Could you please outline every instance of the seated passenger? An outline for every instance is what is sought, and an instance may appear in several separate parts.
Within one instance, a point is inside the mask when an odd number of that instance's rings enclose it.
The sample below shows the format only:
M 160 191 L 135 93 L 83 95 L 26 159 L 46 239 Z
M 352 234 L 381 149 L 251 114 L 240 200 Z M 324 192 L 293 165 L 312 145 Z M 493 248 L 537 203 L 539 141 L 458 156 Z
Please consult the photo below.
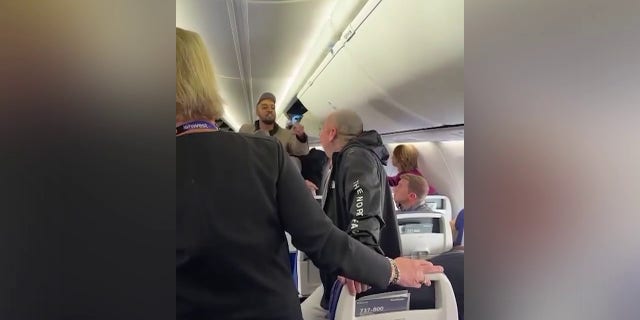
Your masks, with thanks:
M 417 161 L 418 159 L 418 152 L 414 145 L 408 144 L 400 144 L 394 148 L 392 155 L 392 165 L 397 168 L 398 174 L 395 176 L 387 177 L 390 186 L 396 186 L 399 182 L 403 174 L 410 173 L 424 177 L 422 173 L 418 169 Z M 437 194 L 435 188 L 429 185 L 428 194 L 429 195 Z
M 402 174 L 396 187 L 394 187 L 394 191 L 393 198 L 400 211 L 405 212 L 409 211 L 434 212 L 428 205 L 426 201 L 427 191 L 429 188 L 427 181 L 421 176 L 413 174 Z
M 308 255 L 318 268 L 378 287 L 385 287 L 391 283 L 412 287 L 419 287 L 426 282 L 426 273 L 442 272 L 442 268 L 429 262 L 402 258 L 390 260 L 373 251 L 334 226 L 307 191 L 301 176 L 294 167 L 281 143 L 274 139 L 260 135 L 231 133 L 218 130 L 214 121 L 223 114 L 222 102 L 216 86 L 215 73 L 201 37 L 196 33 L 176 28 L 176 304 L 176 320 L 225 319 L 259 319 L 299 320 L 302 316 L 299 301 L 291 276 L 285 231 L 291 235 L 293 244 Z
M 453 245 L 455 250 L 458 246 L 463 248 L 464 244 L 464 210 L 463 208 L 452 222 L 451 220 L 451 226 L 454 236 L 455 234 Z

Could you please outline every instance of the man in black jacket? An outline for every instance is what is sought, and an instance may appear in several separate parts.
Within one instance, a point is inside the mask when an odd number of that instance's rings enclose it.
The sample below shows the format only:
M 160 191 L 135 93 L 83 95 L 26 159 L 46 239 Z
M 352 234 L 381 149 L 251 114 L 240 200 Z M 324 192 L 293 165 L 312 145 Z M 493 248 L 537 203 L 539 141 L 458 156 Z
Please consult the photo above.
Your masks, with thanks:
M 362 121 L 356 113 L 346 110 L 340 110 L 329 115 L 325 121 L 320 133 L 320 141 L 326 154 L 331 161 L 332 168 L 328 176 L 323 182 L 323 209 L 336 226 L 354 238 L 380 254 L 393 259 L 401 255 L 400 244 L 391 191 L 386 181 L 385 165 L 389 155 L 377 131 L 363 131 Z M 304 319 L 324 319 L 328 305 L 330 290 L 338 275 L 319 270 L 323 286 L 317 289 L 302 305 Z M 359 284 L 347 279 L 349 286 L 359 286 Z

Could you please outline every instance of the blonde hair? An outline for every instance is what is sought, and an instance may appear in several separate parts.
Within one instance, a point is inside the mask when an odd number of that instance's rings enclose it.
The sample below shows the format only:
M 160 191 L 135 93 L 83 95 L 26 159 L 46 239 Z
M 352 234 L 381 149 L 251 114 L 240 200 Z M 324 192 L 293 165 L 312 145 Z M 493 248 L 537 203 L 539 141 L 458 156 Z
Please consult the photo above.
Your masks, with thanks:
M 422 199 L 426 196 L 429 189 L 428 183 L 424 177 L 418 175 L 412 174 L 403 174 L 400 178 L 408 182 L 408 188 L 409 192 L 413 192 L 417 195 L 418 199 Z
M 206 120 L 212 120 L 217 119 L 222 116 L 223 110 L 223 102 L 218 92 L 213 65 L 210 60 L 207 49 L 200 35 L 194 32 L 176 28 L 176 117 L 186 121 L 199 119 Z
M 418 151 L 413 145 L 407 144 L 402 144 L 395 147 L 393 151 L 393 156 L 398 167 L 399 171 L 403 172 L 412 170 L 417 168 Z

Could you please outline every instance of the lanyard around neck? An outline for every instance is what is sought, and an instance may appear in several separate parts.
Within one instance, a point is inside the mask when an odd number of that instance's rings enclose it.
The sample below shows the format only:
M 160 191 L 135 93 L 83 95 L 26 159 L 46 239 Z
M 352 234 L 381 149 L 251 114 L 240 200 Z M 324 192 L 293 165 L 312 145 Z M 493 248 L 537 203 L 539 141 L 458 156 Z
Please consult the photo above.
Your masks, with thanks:
M 176 127 L 176 135 L 178 135 L 187 132 L 191 130 L 200 129 L 210 129 L 217 130 L 218 128 L 215 124 L 209 121 L 199 120 L 195 120 L 197 121 L 193 121 L 187 122 L 181 125 Z

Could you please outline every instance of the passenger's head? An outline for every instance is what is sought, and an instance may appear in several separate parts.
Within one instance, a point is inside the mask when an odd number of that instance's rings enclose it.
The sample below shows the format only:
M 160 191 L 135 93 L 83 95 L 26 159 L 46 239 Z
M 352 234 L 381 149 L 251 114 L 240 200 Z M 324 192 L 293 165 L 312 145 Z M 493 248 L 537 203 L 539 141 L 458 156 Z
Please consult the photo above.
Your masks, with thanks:
M 392 156 L 392 163 L 400 172 L 409 171 L 417 168 L 418 152 L 414 145 L 406 144 L 400 144 L 393 149 Z
M 208 52 L 201 37 L 197 33 L 177 28 L 176 29 L 176 122 L 183 122 L 193 120 L 215 120 L 222 116 L 223 110 L 223 102 L 218 92 L 213 65 L 209 59 Z
M 394 189 L 394 201 L 404 208 L 409 208 L 420 202 L 426 198 L 429 188 L 426 179 L 421 176 L 413 174 L 403 174 L 398 184 Z
M 270 92 L 262 93 L 256 105 L 256 114 L 261 122 L 270 125 L 275 123 L 275 105 L 276 99 L 274 95 Z
M 363 131 L 363 124 L 361 119 L 355 112 L 348 110 L 340 110 L 331 113 L 324 121 L 320 134 L 320 141 L 325 152 L 330 159 L 333 153 L 341 150 L 348 141 L 360 135 Z

